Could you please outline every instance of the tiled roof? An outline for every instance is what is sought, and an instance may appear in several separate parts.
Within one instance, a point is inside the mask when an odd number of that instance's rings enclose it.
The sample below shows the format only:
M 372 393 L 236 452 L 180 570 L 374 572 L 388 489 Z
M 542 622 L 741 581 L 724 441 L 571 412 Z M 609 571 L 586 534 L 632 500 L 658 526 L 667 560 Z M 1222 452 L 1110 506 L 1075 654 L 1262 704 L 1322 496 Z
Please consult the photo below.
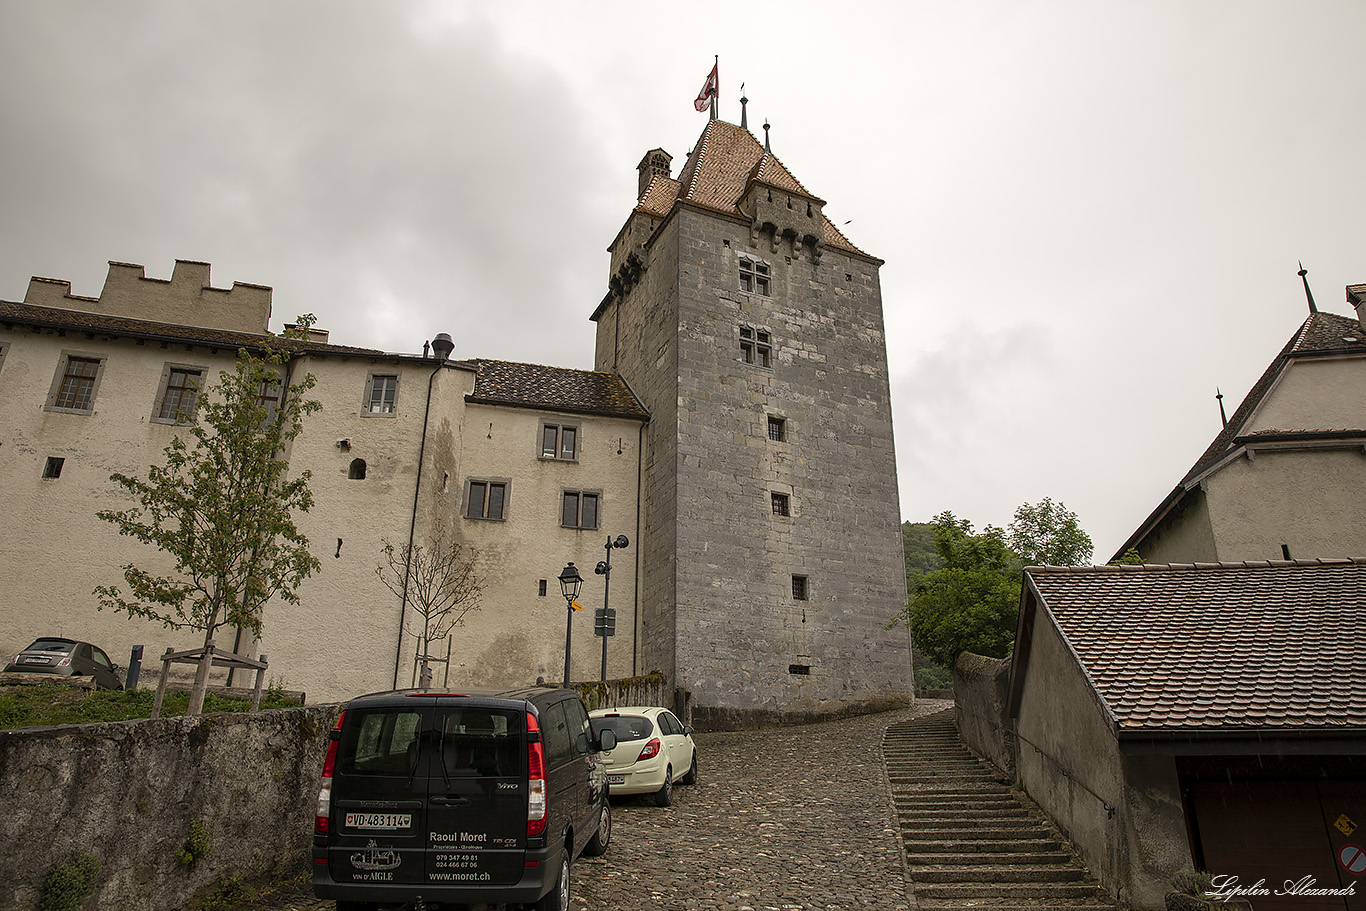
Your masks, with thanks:
M 1356 319 L 1330 313 L 1316 312 L 1310 314 L 1257 381 L 1211 443 L 1183 478 L 1122 546 L 1116 555 L 1137 544 L 1185 494 L 1189 483 L 1210 468 L 1235 447 L 1244 427 L 1271 390 L 1289 362 L 1295 358 L 1318 356 L 1333 353 L 1357 353 L 1366 356 L 1366 333 Z M 1322 431 L 1339 431 L 1347 428 L 1315 428 Z
M 721 120 L 712 120 L 707 126 L 676 180 L 655 176 L 637 205 L 636 211 L 658 217 L 666 216 L 675 203 L 681 201 L 733 216 L 743 216 L 738 204 L 751 183 L 756 181 L 825 203 L 806 189 L 777 157 L 768 152 L 748 130 Z M 823 241 L 827 246 L 863 256 L 869 255 L 856 247 L 822 214 Z
M 600 415 L 641 420 L 647 420 L 649 415 L 622 379 L 616 374 L 493 360 L 477 359 L 471 362 L 477 367 L 473 394 L 467 396 L 466 401 L 471 403 L 533 408 L 572 413 Z
M 274 348 L 322 354 L 334 354 L 360 356 L 380 356 L 386 353 L 375 349 L 350 347 L 284 338 L 279 336 L 186 326 L 6 301 L 0 301 L 0 322 L 130 337 L 172 341 L 228 348 L 257 348 L 267 344 Z
M 1305 732 L 1344 731 L 1366 734 L 1366 647 L 1362 646 L 1366 606 L 1366 559 L 1229 564 L 1026 569 L 1028 578 L 1122 732 L 1242 732 L 1286 730 Z

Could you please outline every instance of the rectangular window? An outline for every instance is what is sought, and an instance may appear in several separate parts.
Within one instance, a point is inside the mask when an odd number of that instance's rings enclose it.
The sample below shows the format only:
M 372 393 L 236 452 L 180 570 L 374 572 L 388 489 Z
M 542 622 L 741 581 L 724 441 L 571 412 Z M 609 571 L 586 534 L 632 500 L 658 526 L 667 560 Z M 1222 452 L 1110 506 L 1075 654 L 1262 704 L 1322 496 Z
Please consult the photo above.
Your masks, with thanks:
M 464 515 L 468 518 L 503 520 L 505 511 L 507 487 L 506 482 L 479 480 L 472 480 L 467 483 L 466 500 Z
M 572 461 L 577 458 L 577 426 L 546 423 L 542 425 L 541 434 L 540 457 L 544 459 L 552 459 Z
M 368 382 L 368 392 L 366 400 L 364 413 L 392 415 L 396 410 L 396 399 L 399 376 L 395 375 L 371 375 Z
M 56 479 L 60 477 L 64 463 L 64 458 L 60 457 L 47 457 L 42 476 L 45 479 Z
M 589 529 L 597 529 L 598 523 L 599 494 L 595 493 L 575 491 L 564 491 L 562 499 L 562 508 L 561 523 L 563 527 Z
M 774 515 L 783 516 L 790 516 L 790 505 L 788 495 L 775 492 L 771 494 L 772 502 L 772 511 Z
M 770 268 L 768 264 L 761 261 L 753 260 L 746 257 L 740 257 L 739 278 L 740 290 L 768 296 L 770 292 Z
M 538 597 L 544 597 L 547 595 L 547 579 L 541 579 L 538 583 Z
M 87 413 L 92 410 L 94 397 L 101 371 L 102 360 L 97 358 L 67 355 L 62 365 L 58 385 L 52 404 L 55 409 Z
M 792 592 L 794 600 L 801 601 L 808 600 L 808 580 L 806 576 L 792 575 Z
M 785 419 L 769 415 L 768 420 L 768 436 L 771 441 L 782 442 L 786 440 L 786 436 Z
M 747 326 L 740 326 L 740 345 L 743 362 L 767 368 L 772 367 L 772 342 L 770 333 L 766 331 Z
M 195 369 L 176 367 L 172 366 L 168 368 L 157 416 L 160 421 L 179 422 L 187 420 L 193 415 L 197 394 L 202 382 L 202 371 Z

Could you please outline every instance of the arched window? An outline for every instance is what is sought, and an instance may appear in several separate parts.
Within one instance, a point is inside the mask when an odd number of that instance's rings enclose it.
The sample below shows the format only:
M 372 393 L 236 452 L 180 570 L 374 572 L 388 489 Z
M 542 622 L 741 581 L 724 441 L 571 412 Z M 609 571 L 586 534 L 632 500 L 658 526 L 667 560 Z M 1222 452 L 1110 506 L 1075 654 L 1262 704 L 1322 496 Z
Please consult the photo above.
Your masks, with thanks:
M 366 463 L 363 459 L 357 458 L 352 461 L 350 465 L 348 477 L 353 480 L 365 480 L 367 468 Z

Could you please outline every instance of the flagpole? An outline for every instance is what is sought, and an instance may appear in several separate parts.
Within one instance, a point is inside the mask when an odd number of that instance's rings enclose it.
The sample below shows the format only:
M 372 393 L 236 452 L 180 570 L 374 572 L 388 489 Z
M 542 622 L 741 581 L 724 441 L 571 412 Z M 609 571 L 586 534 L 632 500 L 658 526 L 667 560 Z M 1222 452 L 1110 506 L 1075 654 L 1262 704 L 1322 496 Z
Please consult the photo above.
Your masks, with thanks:
M 716 91 L 713 95 L 711 101 L 710 120 L 718 120 L 719 86 L 719 55 L 714 55 L 714 70 L 717 74 L 717 78 Z

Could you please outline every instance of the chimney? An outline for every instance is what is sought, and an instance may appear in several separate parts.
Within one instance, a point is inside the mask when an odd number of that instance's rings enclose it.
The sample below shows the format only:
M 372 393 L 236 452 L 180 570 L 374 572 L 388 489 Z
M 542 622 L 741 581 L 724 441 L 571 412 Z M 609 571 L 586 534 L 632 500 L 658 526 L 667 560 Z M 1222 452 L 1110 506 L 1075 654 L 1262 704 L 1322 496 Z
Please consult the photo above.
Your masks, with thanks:
M 638 189 L 638 199 L 643 198 L 653 178 L 657 174 L 667 179 L 671 176 L 671 165 L 672 157 L 662 149 L 656 148 L 647 152 L 638 165 L 639 176 Z
M 1366 332 L 1366 284 L 1346 286 L 1346 299 L 1355 309 L 1360 327 Z

